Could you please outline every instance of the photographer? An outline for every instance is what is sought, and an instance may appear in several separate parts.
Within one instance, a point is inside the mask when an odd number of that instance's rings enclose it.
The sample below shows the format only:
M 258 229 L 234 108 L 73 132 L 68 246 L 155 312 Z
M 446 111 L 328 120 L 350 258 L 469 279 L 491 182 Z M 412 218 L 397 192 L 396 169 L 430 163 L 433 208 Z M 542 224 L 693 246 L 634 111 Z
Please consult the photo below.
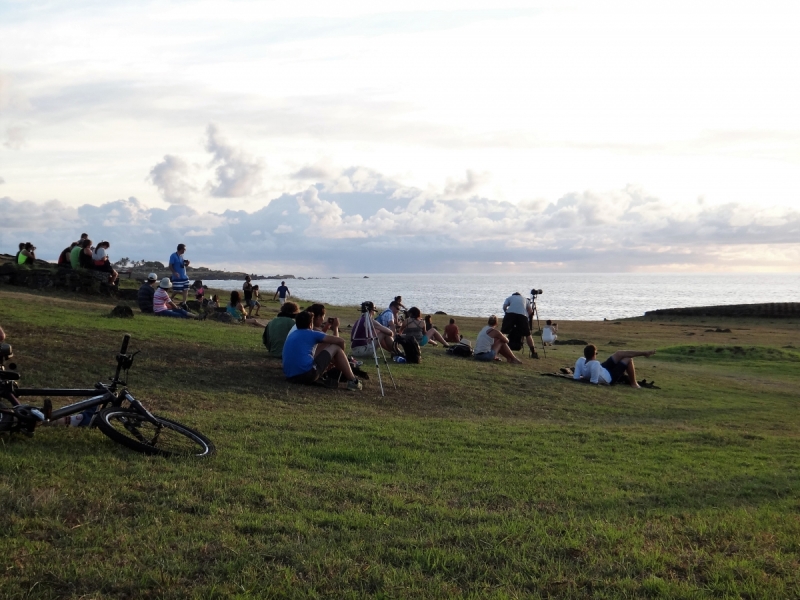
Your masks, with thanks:
M 373 347 L 371 343 L 372 339 L 368 337 L 366 323 L 366 319 L 372 319 L 372 327 L 376 335 L 376 340 L 381 347 L 388 352 L 393 352 L 393 331 L 374 320 L 375 307 L 372 302 L 367 301 L 362 304 L 362 314 L 354 325 L 351 331 L 351 356 L 358 358 L 367 358 L 373 356 Z
M 530 302 L 518 292 L 515 292 L 505 300 L 503 306 L 504 316 L 502 324 L 501 331 L 504 335 L 512 338 L 519 336 L 520 339 L 524 337 L 527 342 L 530 352 L 531 358 L 538 358 L 530 328 L 529 318 L 533 313 L 533 309 Z
M 558 329 L 558 325 L 554 323 L 550 320 L 546 320 L 546 326 L 542 330 L 542 340 L 544 345 L 548 344 L 552 345 L 556 341 L 558 337 L 557 333 Z
M 191 263 L 183 258 L 186 248 L 185 244 L 177 244 L 177 250 L 169 257 L 169 266 L 171 273 L 171 278 L 173 293 L 173 301 L 178 293 L 182 293 L 183 298 L 181 308 L 187 309 L 186 303 L 188 296 L 188 290 L 190 285 L 188 276 L 185 268 Z
M 270 320 L 265 328 L 262 336 L 262 340 L 270 355 L 281 359 L 285 342 L 289 333 L 295 325 L 295 317 L 299 312 L 299 308 L 297 304 L 293 302 L 285 302 L 281 307 L 280 311 L 274 319 Z

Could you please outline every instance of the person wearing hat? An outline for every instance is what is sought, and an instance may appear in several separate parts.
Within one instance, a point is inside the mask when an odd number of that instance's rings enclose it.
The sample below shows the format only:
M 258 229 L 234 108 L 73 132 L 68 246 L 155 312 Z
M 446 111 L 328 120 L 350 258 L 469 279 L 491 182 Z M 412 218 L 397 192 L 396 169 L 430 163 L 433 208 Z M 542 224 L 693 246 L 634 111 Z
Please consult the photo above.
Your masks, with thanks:
M 179 308 L 169 297 L 167 290 L 173 287 L 169 277 L 165 277 L 161 281 L 157 290 L 155 291 L 153 301 L 153 311 L 156 316 L 162 316 L 184 318 L 193 318 L 193 315 L 189 311 Z
M 157 274 L 151 272 L 138 290 L 137 302 L 142 313 L 154 313 L 153 307 L 155 288 L 158 282 Z

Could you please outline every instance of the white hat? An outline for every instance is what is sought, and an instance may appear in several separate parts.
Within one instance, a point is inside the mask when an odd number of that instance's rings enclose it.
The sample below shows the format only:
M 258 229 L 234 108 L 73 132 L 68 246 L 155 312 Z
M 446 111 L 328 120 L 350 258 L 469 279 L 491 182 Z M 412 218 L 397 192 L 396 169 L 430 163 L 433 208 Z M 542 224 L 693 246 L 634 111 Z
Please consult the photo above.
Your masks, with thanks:
M 172 288 L 172 282 L 171 282 L 169 277 L 166 277 L 161 280 L 159 287 L 166 289 L 168 289 Z
M 157 280 L 158 278 L 156 273 L 150 273 L 148 276 L 148 281 L 153 282 Z

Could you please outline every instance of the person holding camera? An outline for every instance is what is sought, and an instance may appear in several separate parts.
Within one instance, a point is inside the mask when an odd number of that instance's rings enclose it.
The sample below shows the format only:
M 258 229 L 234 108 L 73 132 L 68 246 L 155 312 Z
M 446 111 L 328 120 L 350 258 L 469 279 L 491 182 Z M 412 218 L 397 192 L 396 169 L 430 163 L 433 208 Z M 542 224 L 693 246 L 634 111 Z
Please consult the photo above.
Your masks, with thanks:
M 186 268 L 191 262 L 183 258 L 186 248 L 185 244 L 181 243 L 177 245 L 177 251 L 170 256 L 168 265 L 170 269 L 173 294 L 172 299 L 174 300 L 177 295 L 181 293 L 183 297 L 181 308 L 187 309 L 186 303 L 190 284 Z
M 33 265 L 36 259 L 35 254 L 36 247 L 30 242 L 26 242 L 20 250 L 18 254 L 17 263 L 19 265 Z
M 542 338 L 543 344 L 553 345 L 557 338 L 558 325 L 555 323 L 548 319 L 546 322 L 546 326 L 542 328 Z
M 584 355 L 576 361 L 573 375 L 573 379 L 588 381 L 593 384 L 603 383 L 610 385 L 617 383 L 627 383 L 634 388 L 642 387 L 637 383 L 633 359 L 640 356 L 649 357 L 655 354 L 656 350 L 640 351 L 617 351 L 602 363 L 597 360 L 597 346 L 590 344 L 584 348 Z
M 505 300 L 503 306 L 504 316 L 501 328 L 501 333 L 510 338 L 517 336 L 520 338 L 525 338 L 529 348 L 531 358 L 539 358 L 535 348 L 534 342 L 531 333 L 529 320 L 534 311 L 529 300 L 525 298 L 518 292 L 515 292 Z
M 367 319 L 372 320 L 371 326 L 374 330 L 378 344 L 385 350 L 389 352 L 393 351 L 394 334 L 391 329 L 384 326 L 375 320 L 375 305 L 370 301 L 362 303 L 362 314 L 353 326 L 351 330 L 351 355 L 356 358 L 367 358 L 372 357 L 373 353 L 372 338 L 368 337 L 367 324 Z

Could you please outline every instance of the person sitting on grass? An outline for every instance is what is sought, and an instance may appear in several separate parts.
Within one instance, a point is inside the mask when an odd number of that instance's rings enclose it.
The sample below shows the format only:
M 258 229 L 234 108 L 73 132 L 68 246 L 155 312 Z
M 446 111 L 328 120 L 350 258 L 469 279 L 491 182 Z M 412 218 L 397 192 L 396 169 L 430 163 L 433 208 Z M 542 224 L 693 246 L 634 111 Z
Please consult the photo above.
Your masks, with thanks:
M 497 329 L 497 315 L 491 315 L 488 320 L 488 325 L 483 328 L 479 333 L 475 344 L 474 355 L 475 360 L 486 362 L 490 362 L 496 360 L 500 361 L 499 356 L 505 357 L 507 362 L 514 364 L 523 364 L 515 355 L 508 345 L 508 338 Z
M 289 301 L 283 304 L 278 315 L 267 324 L 262 335 L 262 340 L 270 355 L 277 358 L 281 358 L 286 339 L 290 331 L 295 325 L 295 318 L 299 311 L 298 305 L 294 302 Z
M 640 351 L 617 351 L 602 363 L 597 360 L 597 347 L 591 343 L 584 348 L 584 355 L 576 361 L 573 376 L 576 380 L 587 380 L 593 384 L 604 383 L 610 385 L 617 383 L 627 383 L 634 388 L 641 388 L 636 379 L 634 364 L 632 358 L 641 356 L 649 357 L 655 354 L 656 350 Z
M 449 348 L 450 344 L 445 340 L 433 324 L 431 315 L 426 315 L 424 320 L 427 336 L 429 341 L 428 343 L 432 346 L 437 346 L 437 343 L 442 343 L 444 348 Z
M 351 330 L 351 355 L 356 358 L 368 358 L 373 356 L 373 350 L 372 339 L 368 337 L 366 327 L 366 319 L 372 319 L 372 327 L 376 336 L 376 342 L 375 351 L 379 346 L 390 353 L 393 351 L 394 335 L 392 331 L 379 323 L 374 319 L 375 311 L 375 305 L 371 302 L 365 302 L 363 306 L 367 310 L 359 318 L 353 326 Z
M 558 329 L 558 325 L 553 323 L 549 318 L 546 322 L 546 326 L 542 330 L 542 336 L 543 344 L 548 345 L 546 344 L 552 345 L 558 339 L 557 333 Z
M 354 375 L 344 351 L 345 343 L 342 338 L 311 329 L 313 314 L 305 311 L 298 314 L 295 320 L 297 328 L 286 340 L 283 350 L 283 356 L 282 368 L 287 380 L 292 383 L 311 384 L 318 380 L 331 363 L 342 373 L 347 380 L 347 391 L 362 390 L 362 384 Z
M 266 323 L 261 322 L 253 318 L 247 316 L 247 315 L 241 301 L 241 296 L 238 290 L 231 291 L 230 301 L 226 308 L 227 313 L 236 320 L 240 322 L 259 327 L 266 327 Z
M 183 318 L 195 318 L 192 314 L 186 310 L 178 307 L 169 297 L 167 290 L 172 288 L 172 283 L 169 277 L 165 277 L 161 281 L 158 289 L 154 292 L 153 307 L 153 311 L 156 316 Z
M 398 315 L 400 308 L 400 303 L 396 301 L 392 301 L 387 309 L 380 313 L 376 319 L 377 322 L 389 329 L 394 333 L 398 331 Z
M 154 296 L 156 291 L 155 288 L 158 281 L 157 275 L 154 273 L 150 273 L 139 289 L 137 295 L 137 302 L 141 312 L 153 314 L 154 310 Z
M 454 318 L 450 318 L 449 323 L 444 330 L 444 339 L 449 343 L 460 343 L 461 337 L 459 329 Z
M 194 281 L 190 287 L 195 293 L 195 300 L 199 303 L 200 307 L 204 307 L 204 299 L 205 291 L 204 286 L 202 280 L 199 279 Z

